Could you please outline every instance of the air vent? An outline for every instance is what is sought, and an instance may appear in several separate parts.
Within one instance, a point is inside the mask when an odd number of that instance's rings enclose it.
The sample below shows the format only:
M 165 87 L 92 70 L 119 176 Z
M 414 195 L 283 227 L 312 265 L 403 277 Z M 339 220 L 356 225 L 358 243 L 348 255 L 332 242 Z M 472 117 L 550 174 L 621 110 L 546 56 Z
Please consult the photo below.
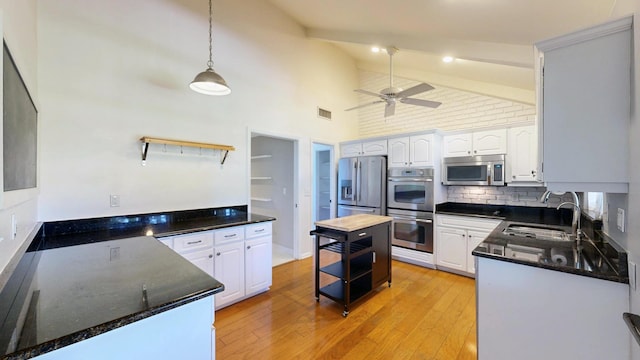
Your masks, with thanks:
M 328 120 L 331 120 L 332 116 L 332 115 L 331 111 L 318 107 L 317 110 L 317 115 L 320 119 L 321 118 Z

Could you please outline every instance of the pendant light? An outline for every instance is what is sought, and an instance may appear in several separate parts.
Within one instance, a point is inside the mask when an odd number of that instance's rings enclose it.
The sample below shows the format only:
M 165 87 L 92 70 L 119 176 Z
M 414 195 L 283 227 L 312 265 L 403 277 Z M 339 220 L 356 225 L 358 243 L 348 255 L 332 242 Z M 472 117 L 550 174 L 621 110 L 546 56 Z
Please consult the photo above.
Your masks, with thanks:
M 215 95 L 217 96 L 230 94 L 231 90 L 224 79 L 217 73 L 213 70 L 212 51 L 212 1 L 209 0 L 209 59 L 207 63 L 207 69 L 204 71 L 198 74 L 190 84 L 191 89 L 197 92 L 208 95 Z

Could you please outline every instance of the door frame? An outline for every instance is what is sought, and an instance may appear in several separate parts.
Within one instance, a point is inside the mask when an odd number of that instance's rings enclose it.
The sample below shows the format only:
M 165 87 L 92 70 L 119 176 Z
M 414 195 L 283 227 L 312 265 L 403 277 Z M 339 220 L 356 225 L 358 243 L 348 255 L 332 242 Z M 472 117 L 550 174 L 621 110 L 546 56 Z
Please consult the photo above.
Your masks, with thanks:
M 330 211 L 330 218 L 335 218 L 337 213 L 337 201 L 336 197 L 337 193 L 336 191 L 337 187 L 337 173 L 335 153 L 335 144 L 319 141 L 311 140 L 311 167 L 312 171 L 311 182 L 312 195 L 311 196 L 311 224 L 313 225 L 316 220 L 316 205 L 317 201 L 316 196 L 317 193 L 315 184 L 317 164 L 316 165 L 317 152 L 322 151 L 329 151 L 331 175 L 330 176 L 330 202 L 331 206 Z M 325 149 L 316 149 L 316 146 L 320 146 Z
M 293 204 L 290 205 L 294 207 L 292 225 L 293 258 L 296 259 L 301 259 L 300 248 L 300 239 L 302 239 L 299 235 L 300 228 L 299 223 L 299 218 L 300 200 L 299 193 L 300 159 L 299 153 L 301 138 L 288 134 L 270 131 L 251 127 L 247 127 L 247 170 L 246 183 L 248 211 L 250 214 L 252 209 L 251 194 L 251 140 L 253 136 L 262 136 L 284 140 L 292 141 L 293 143 L 293 187 Z

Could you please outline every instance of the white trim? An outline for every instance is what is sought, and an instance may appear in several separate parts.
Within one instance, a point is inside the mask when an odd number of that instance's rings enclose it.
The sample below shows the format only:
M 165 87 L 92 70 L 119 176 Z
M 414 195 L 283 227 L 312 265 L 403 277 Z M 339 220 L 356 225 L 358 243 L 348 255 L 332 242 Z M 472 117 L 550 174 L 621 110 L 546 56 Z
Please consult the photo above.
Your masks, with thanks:
M 631 29 L 633 22 L 633 16 L 627 16 L 605 23 L 584 29 L 579 30 L 560 36 L 538 42 L 534 45 L 541 51 L 548 51 L 576 44 L 582 42 L 592 40 L 596 38 L 609 35 Z

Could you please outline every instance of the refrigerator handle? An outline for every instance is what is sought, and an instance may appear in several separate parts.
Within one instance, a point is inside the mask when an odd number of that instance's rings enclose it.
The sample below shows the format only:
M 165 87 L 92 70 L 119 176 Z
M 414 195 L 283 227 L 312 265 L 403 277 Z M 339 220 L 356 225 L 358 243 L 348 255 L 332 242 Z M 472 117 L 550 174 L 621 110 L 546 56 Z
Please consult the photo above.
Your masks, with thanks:
M 362 201 L 361 194 L 362 178 L 361 161 L 359 160 L 357 160 L 357 176 L 356 174 L 357 180 L 357 201 Z

